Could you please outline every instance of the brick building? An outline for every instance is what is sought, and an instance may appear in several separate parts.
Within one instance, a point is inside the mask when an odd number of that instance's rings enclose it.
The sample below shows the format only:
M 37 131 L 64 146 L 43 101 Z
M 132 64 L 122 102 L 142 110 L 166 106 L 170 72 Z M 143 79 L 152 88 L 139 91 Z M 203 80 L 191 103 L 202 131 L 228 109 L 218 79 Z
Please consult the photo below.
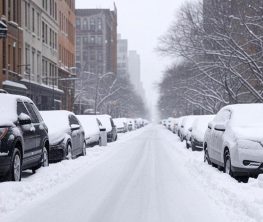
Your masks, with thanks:
M 15 83 L 21 79 L 21 64 L 23 41 L 23 33 L 21 27 L 21 0 L 6 1 L 8 0 L 2 0 L 0 4 L 0 19 L 2 26 L 6 24 L 7 30 L 7 36 L 0 39 L 0 88 L 2 88 L 10 91 L 13 93 L 17 93 L 25 95 L 26 93 L 26 86 L 17 83 Z
M 76 74 L 75 63 L 75 0 L 66 1 L 64 0 L 58 0 L 58 9 L 59 31 L 58 37 L 59 53 L 58 68 L 58 72 L 59 82 L 58 80 L 59 88 L 64 91 L 64 95 L 62 98 L 62 109 L 64 109 L 72 111 L 73 107 L 75 87 L 75 83 L 74 78 Z

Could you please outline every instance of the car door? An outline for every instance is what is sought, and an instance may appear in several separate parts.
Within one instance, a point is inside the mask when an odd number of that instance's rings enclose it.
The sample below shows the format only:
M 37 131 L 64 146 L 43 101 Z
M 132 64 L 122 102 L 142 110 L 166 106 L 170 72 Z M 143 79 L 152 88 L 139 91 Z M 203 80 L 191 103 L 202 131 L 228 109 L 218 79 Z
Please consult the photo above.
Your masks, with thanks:
M 81 145 L 80 141 L 81 137 L 80 133 L 80 129 L 76 130 L 71 130 L 72 146 L 72 155 L 75 156 L 79 154 L 80 150 L 80 143 Z M 73 125 L 80 125 L 76 117 L 72 115 L 69 115 L 69 121 L 70 127 Z
M 25 167 L 32 162 L 32 153 L 35 148 L 35 132 L 34 128 L 32 124 L 27 124 L 29 125 L 25 125 L 21 126 L 21 130 L 22 132 L 24 145 L 23 148 L 23 162 L 24 162 L 23 166 Z M 23 101 L 18 101 L 17 104 L 17 113 L 18 117 L 20 114 L 25 114 L 31 117 L 29 112 L 26 107 Z M 31 120 L 32 122 L 32 119 Z
M 41 134 L 42 130 L 40 129 L 41 121 L 38 117 L 35 111 L 34 110 L 33 104 L 28 102 L 25 102 L 25 105 L 27 109 L 29 112 L 32 122 L 34 134 L 34 140 L 35 144 L 33 148 L 31 150 L 32 159 L 39 159 L 41 158 L 42 150 L 42 138 Z
M 221 162 L 221 158 L 223 150 L 223 146 L 224 136 L 225 130 L 219 129 L 215 126 L 217 125 L 226 126 L 228 121 L 229 121 L 231 116 L 231 112 L 229 110 L 225 109 L 220 111 L 218 118 L 214 119 L 216 120 L 215 123 L 213 131 L 213 141 L 215 145 L 214 147 L 215 149 L 215 159 L 220 162 Z

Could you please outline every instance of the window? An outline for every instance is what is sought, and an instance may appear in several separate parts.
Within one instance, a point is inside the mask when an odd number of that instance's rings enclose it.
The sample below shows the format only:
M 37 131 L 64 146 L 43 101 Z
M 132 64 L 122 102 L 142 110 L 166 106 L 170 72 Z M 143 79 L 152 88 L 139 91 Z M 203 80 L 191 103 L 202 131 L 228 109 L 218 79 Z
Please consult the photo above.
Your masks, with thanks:
M 101 18 L 98 18 L 98 23 L 97 27 L 99 31 L 102 30 L 102 22 Z
M 40 37 L 40 24 L 41 26 L 40 19 L 40 13 L 37 13 L 37 36 Z
M 32 56 L 31 67 L 31 71 L 34 76 L 36 70 L 35 69 L 35 53 L 36 55 L 35 51 L 36 52 L 34 48 L 32 48 Z
M 83 23 L 83 28 L 84 30 L 88 30 L 88 22 L 86 18 L 84 18 Z
M 35 10 L 36 9 L 32 8 L 32 32 L 35 32 Z
M 25 105 L 28 110 L 29 111 L 32 122 L 33 123 L 39 123 L 40 122 L 38 118 L 36 113 L 35 112 L 31 104 L 30 104 L 26 102 L 25 101 Z
M 44 121 L 43 120 L 40 113 L 39 112 L 39 111 L 35 105 L 34 104 L 30 104 L 37 117 L 39 121 L 40 122 Z
M 29 116 L 30 116 L 23 102 L 17 102 L 17 114 L 18 116 L 23 113 L 28 115 Z
M 76 26 L 79 30 L 81 27 L 81 22 L 80 18 L 77 18 L 76 21 Z
M 214 121 L 218 123 L 224 123 L 228 121 L 229 119 L 230 121 L 231 116 L 231 112 L 228 110 L 221 110 L 216 116 Z
M 92 18 L 90 21 L 90 29 L 93 31 L 95 31 L 95 20 Z
M 69 116 L 69 121 L 70 125 L 75 124 L 80 125 L 76 117 L 72 115 Z

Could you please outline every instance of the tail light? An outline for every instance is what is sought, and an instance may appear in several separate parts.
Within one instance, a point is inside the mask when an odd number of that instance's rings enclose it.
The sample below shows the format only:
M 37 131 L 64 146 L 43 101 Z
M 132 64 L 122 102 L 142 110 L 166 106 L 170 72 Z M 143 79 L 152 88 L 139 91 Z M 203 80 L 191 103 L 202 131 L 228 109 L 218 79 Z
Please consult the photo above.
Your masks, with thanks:
M 0 128 L 0 140 L 4 138 L 8 131 L 8 128 Z

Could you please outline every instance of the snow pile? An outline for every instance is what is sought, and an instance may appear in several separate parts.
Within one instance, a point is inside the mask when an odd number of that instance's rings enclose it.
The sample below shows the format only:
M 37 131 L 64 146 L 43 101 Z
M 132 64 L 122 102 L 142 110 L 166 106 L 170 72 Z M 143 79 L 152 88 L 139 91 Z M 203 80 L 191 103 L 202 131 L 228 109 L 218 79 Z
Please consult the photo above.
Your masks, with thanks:
M 175 158 L 178 157 L 176 161 L 182 164 L 185 169 L 185 174 L 189 174 L 193 179 L 196 182 L 202 187 L 213 201 L 218 205 L 218 209 L 223 210 L 228 217 L 229 221 L 244 222 L 261 222 L 263 217 L 263 211 L 262 207 L 263 203 L 263 175 L 260 175 L 258 179 L 254 179 L 250 178 L 247 184 L 237 182 L 237 181 L 221 171 L 203 162 L 203 152 L 193 152 L 185 148 L 185 143 L 181 143 L 177 136 L 167 131 L 165 131 L 160 134 L 167 140 Z
M 92 115 L 77 115 L 77 117 L 81 123 L 82 127 L 83 126 L 85 133 L 86 142 L 91 143 L 98 141 L 100 133 L 100 131 L 96 116 Z
M 60 111 L 42 111 L 40 112 L 43 119 L 48 128 L 49 142 L 53 145 L 59 142 L 65 138 L 71 131 L 69 123 L 69 115 L 71 114 L 75 115 L 74 114 L 68 111 L 62 111 L 58 110 Z

